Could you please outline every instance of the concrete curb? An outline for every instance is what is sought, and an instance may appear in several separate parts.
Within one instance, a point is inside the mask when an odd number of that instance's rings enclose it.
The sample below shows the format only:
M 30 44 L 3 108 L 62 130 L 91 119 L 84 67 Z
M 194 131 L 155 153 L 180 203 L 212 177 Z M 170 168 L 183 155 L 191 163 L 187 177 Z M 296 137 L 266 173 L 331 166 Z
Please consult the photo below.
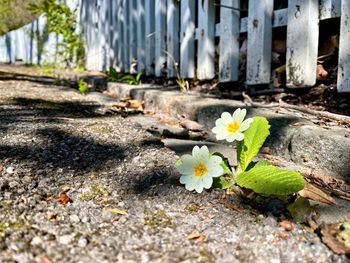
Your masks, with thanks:
M 304 118 L 301 113 L 287 111 L 277 108 L 266 108 L 250 107 L 240 101 L 221 99 L 196 93 L 181 93 L 175 88 L 165 88 L 160 86 L 146 85 L 133 86 L 117 83 L 108 83 L 108 91 L 115 94 L 120 98 L 129 96 L 135 99 L 145 101 L 145 109 L 152 110 L 160 110 L 174 116 L 179 115 L 186 115 L 187 118 L 197 121 L 209 130 L 213 127 L 216 119 L 225 111 L 232 112 L 239 107 L 246 108 L 250 117 L 257 115 L 266 117 L 269 121 L 271 125 L 271 134 L 266 142 L 266 146 L 270 147 L 273 154 L 294 162 L 298 164 L 313 168 L 323 174 L 340 178 L 350 183 L 350 130 L 345 128 L 333 127 L 324 128 L 316 125 L 308 119 Z

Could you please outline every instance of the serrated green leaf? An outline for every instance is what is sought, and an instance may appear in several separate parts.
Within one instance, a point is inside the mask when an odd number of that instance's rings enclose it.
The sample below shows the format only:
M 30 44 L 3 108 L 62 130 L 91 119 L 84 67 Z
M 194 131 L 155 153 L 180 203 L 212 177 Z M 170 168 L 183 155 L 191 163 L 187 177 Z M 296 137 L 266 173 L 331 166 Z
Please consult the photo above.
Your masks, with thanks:
M 217 177 L 213 178 L 213 187 L 225 190 L 226 189 L 230 188 L 234 183 L 235 182 L 229 179 L 227 179 L 223 176 L 219 176 L 221 177 Z
M 298 172 L 289 170 L 283 170 L 271 165 L 265 166 L 255 167 L 248 171 L 238 174 L 236 178 L 236 182 L 240 187 L 244 187 L 250 189 L 259 194 L 266 196 L 275 195 L 279 196 L 292 194 L 297 192 L 303 189 L 305 185 L 305 180 Z
M 264 160 L 260 160 L 262 161 L 255 162 L 251 162 L 246 169 L 246 171 L 248 171 L 252 169 L 253 168 L 257 168 L 259 167 L 271 165 L 268 161 Z
M 266 118 L 258 116 L 253 118 L 253 122 L 250 126 L 244 133 L 244 141 L 237 141 L 237 157 L 240 168 L 244 172 L 257 154 L 264 143 L 266 139 L 270 133 L 269 130 L 270 126 Z

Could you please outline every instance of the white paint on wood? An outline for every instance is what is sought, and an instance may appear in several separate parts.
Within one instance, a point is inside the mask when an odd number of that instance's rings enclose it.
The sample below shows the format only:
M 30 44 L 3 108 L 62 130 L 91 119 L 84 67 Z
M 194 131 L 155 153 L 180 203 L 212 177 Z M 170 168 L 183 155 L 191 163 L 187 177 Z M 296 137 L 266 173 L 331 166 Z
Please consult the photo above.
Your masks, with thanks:
M 137 21 L 137 71 L 140 72 L 144 72 L 145 70 L 145 42 L 146 38 L 145 29 L 145 0 L 138 0 L 137 3 L 138 12 Z
M 223 7 L 220 7 L 220 45 L 219 68 L 219 78 L 220 82 L 236 81 L 238 80 L 239 66 L 239 29 L 240 15 L 239 11 Z M 240 0 L 222 0 L 220 4 L 234 8 L 240 8 Z
M 117 35 L 117 46 L 116 57 L 117 62 L 116 63 L 118 72 L 119 71 L 124 71 L 124 66 L 123 62 L 124 62 L 123 56 L 124 46 L 124 28 L 123 23 L 124 25 L 123 18 L 123 0 L 116 0 L 117 2 L 117 11 L 116 9 L 117 15 L 117 28 L 116 30 L 118 34 Z
M 337 82 L 337 88 L 339 92 L 350 92 L 350 1 L 343 0 L 341 4 L 341 20 L 340 31 L 339 54 L 338 71 Z
M 198 27 L 200 34 L 198 39 L 197 60 L 197 76 L 199 80 L 211 79 L 215 77 L 215 9 L 213 3 L 215 2 L 212 0 L 198 0 Z
M 177 77 L 177 73 L 178 65 L 180 57 L 180 51 L 179 47 L 180 43 L 179 38 L 180 22 L 179 17 L 180 19 L 180 3 L 176 1 L 172 0 L 168 0 L 167 5 L 167 63 L 168 77 Z
M 249 0 L 248 34 L 247 57 L 247 84 L 249 85 L 266 84 L 270 82 L 271 70 L 271 60 L 272 38 L 272 24 L 273 4 L 273 0 Z
M 166 32 L 167 26 L 166 28 L 167 19 L 166 21 L 167 9 L 166 0 L 156 0 L 155 11 L 155 67 L 155 75 L 158 77 L 165 75 L 166 63 L 166 38 L 167 34 Z
M 319 6 L 318 1 L 290 0 L 288 10 L 287 44 L 286 65 L 287 85 L 290 87 L 296 87 L 311 86 L 316 83 L 316 71 L 317 61 L 318 43 L 319 29 L 318 24 Z
M 182 78 L 195 78 L 195 64 L 194 60 L 195 56 L 194 52 L 195 48 L 195 5 L 195 0 L 181 0 L 180 5 L 181 3 L 181 14 L 180 37 L 181 41 L 180 46 L 180 74 Z
M 155 4 L 154 0 L 145 0 L 145 26 L 146 42 L 145 57 L 146 65 L 145 72 L 146 70 L 146 75 L 154 75 L 155 55 Z
M 129 20 L 129 13 L 130 15 L 129 8 L 130 0 L 123 0 L 123 9 L 122 13 L 123 29 L 123 35 L 124 33 L 123 40 L 123 52 L 122 50 L 123 58 L 123 66 L 124 72 L 129 72 L 130 68 L 130 42 L 129 31 L 130 33 Z
M 338 17 L 340 16 L 341 8 L 341 0 L 320 0 L 319 15 L 320 19 L 328 19 L 334 17 Z
M 129 0 L 129 14 L 128 18 L 129 28 L 129 55 L 130 67 L 129 72 L 131 73 L 135 73 L 137 69 L 134 67 L 136 67 L 137 49 L 137 26 L 138 14 L 137 1 L 135 0 Z

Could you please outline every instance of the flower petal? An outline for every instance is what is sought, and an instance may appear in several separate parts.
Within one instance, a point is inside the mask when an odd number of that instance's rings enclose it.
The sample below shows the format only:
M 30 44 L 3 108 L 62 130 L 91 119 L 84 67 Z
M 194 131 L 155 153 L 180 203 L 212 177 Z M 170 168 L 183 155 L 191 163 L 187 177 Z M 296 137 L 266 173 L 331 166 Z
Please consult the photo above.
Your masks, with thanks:
M 241 109 L 239 108 L 237 108 L 232 115 L 233 120 L 237 120 L 239 115 L 241 114 Z
M 203 181 L 203 186 L 205 189 L 209 189 L 212 185 L 213 184 L 213 180 L 212 177 L 208 176 L 205 176 L 202 181 Z
M 176 167 L 179 173 L 185 175 L 189 175 L 193 174 L 193 168 L 195 164 L 195 162 L 194 158 L 190 155 L 186 154 L 186 155 L 181 156 L 180 161 L 181 159 L 181 164 L 177 166 Z
M 232 142 L 236 140 L 237 140 L 237 136 L 238 132 L 234 132 L 236 133 L 232 133 L 227 136 L 226 135 L 226 139 L 228 142 Z
M 242 109 L 238 115 L 237 114 L 237 119 L 236 119 L 238 123 L 242 123 L 245 117 L 247 112 L 246 109 Z
M 193 158 L 198 162 L 200 161 L 206 163 L 208 161 L 209 157 L 209 150 L 207 146 L 205 145 L 200 148 L 198 146 L 194 146 L 199 148 L 197 150 L 193 149 Z
M 199 180 L 196 184 L 194 188 L 194 189 L 197 193 L 201 193 L 203 190 L 203 184 L 202 180 Z
M 212 166 L 213 165 L 220 165 L 222 161 L 222 158 L 221 157 L 217 155 L 212 155 L 214 156 L 211 156 L 208 162 L 208 167 Z
M 237 132 L 236 135 L 236 140 L 238 141 L 242 141 L 244 138 L 244 134 L 240 132 Z
M 214 177 L 218 177 L 224 174 L 224 170 L 222 166 L 220 165 L 214 165 L 209 167 L 208 168 L 208 172 L 207 172 L 209 176 Z
M 226 112 L 224 112 L 221 114 L 221 118 L 225 123 L 229 123 L 233 121 L 233 119 L 230 113 Z
M 251 118 L 247 118 L 249 119 L 244 120 L 241 125 L 239 131 L 243 131 L 247 130 L 253 121 L 253 119 Z
M 183 176 L 180 178 L 180 183 L 185 182 L 185 188 L 190 191 L 193 191 L 194 190 L 197 183 L 197 180 L 193 177 L 195 176 Z M 181 179 L 183 178 L 182 177 L 187 177 L 185 178 Z

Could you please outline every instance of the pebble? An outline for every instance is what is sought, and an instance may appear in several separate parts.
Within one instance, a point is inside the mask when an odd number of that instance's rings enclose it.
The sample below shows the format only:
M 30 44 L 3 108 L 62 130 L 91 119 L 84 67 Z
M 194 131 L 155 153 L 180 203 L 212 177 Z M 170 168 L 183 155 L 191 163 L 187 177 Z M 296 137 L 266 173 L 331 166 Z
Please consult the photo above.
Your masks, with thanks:
M 88 243 L 88 240 L 86 238 L 82 237 L 81 237 L 78 242 L 78 246 L 81 247 L 86 247 Z
M 14 174 L 14 168 L 10 166 L 11 167 L 7 167 L 6 169 L 6 173 L 11 174 L 9 175 Z
M 33 246 L 39 245 L 42 244 L 43 241 L 42 240 L 39 236 L 35 236 L 32 240 L 30 244 Z
M 71 243 L 73 240 L 73 239 L 72 235 L 63 235 L 65 236 L 61 236 L 58 238 L 58 242 L 63 245 L 67 245 Z
M 76 215 L 72 214 L 74 215 L 70 215 L 69 218 L 70 222 L 73 223 L 79 223 L 80 222 L 80 218 Z

